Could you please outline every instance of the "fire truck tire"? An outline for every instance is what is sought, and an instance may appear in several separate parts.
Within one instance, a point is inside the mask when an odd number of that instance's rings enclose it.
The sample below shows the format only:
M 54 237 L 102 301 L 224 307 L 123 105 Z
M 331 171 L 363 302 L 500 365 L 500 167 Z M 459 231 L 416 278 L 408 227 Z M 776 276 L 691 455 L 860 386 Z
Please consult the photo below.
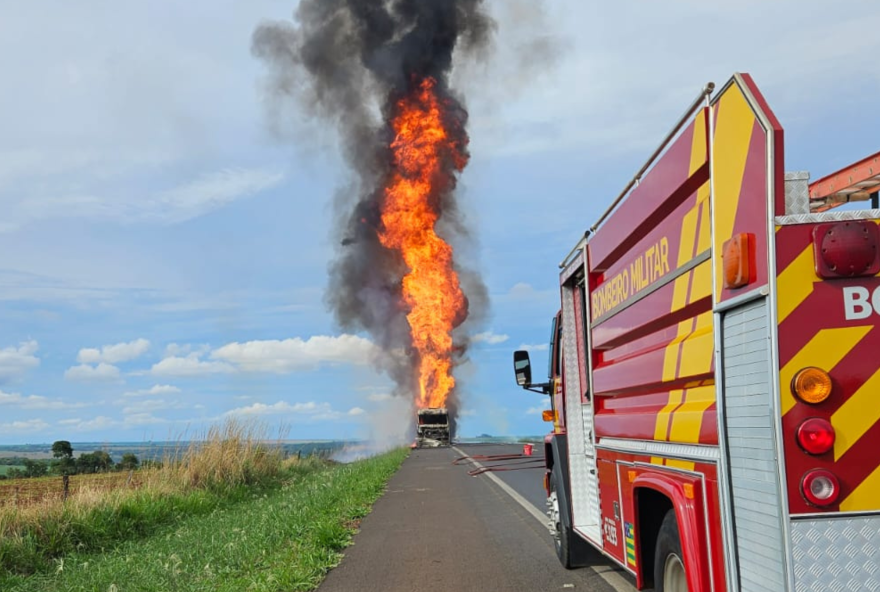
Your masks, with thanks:
M 588 544 L 579 537 L 565 519 L 560 509 L 560 500 L 557 494 L 558 487 L 556 473 L 551 474 L 550 485 L 550 495 L 548 499 L 548 510 L 556 553 L 561 564 L 567 569 L 574 569 L 588 565 L 588 559 L 590 551 Z
M 674 510 L 669 510 L 664 518 L 657 538 L 654 565 L 654 576 L 655 592 L 689 592 L 676 516 Z

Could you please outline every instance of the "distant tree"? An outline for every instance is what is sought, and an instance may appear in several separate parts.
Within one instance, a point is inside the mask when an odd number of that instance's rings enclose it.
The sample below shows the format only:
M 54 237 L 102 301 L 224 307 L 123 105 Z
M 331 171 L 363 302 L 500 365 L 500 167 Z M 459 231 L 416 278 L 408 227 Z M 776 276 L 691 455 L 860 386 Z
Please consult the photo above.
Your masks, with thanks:
M 76 464 L 77 472 L 86 474 L 104 472 L 109 471 L 113 466 L 112 460 L 107 452 L 98 450 L 93 452 L 80 455 L 76 460 Z
M 72 460 L 73 456 L 73 449 L 71 443 L 68 441 L 60 440 L 53 443 L 51 448 L 54 458 L 59 459 L 67 458 Z
M 150 459 L 146 459 L 140 463 L 140 468 L 145 469 L 160 469 L 163 465 L 161 461 Z
M 140 464 L 139 460 L 135 454 L 131 453 L 124 453 L 121 460 L 117 465 L 117 469 L 122 470 L 136 470 Z
M 78 473 L 76 460 L 72 457 L 63 457 L 52 460 L 50 470 L 51 473 L 57 475 L 74 475 Z
M 9 479 L 17 479 L 25 477 L 23 470 L 16 468 L 12 468 L 6 472 Z
M 30 459 L 25 459 L 24 464 L 24 476 L 29 478 L 45 476 L 48 472 L 48 463 Z

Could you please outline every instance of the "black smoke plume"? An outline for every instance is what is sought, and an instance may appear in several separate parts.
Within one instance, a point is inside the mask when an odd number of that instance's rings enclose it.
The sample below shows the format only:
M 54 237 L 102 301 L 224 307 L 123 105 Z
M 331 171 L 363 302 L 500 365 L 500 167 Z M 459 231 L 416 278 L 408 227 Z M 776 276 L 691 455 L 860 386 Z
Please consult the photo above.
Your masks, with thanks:
M 435 80 L 438 93 L 448 106 L 449 129 L 457 130 L 459 146 L 467 147 L 467 114 L 462 100 L 448 85 L 454 60 L 476 54 L 487 48 L 494 24 L 483 10 L 483 0 L 301 0 L 292 22 L 273 22 L 260 25 L 253 34 L 252 52 L 270 67 L 270 104 L 281 107 L 290 100 L 310 115 L 337 126 L 345 158 L 357 176 L 356 185 L 343 189 L 336 198 L 338 222 L 334 233 L 337 249 L 325 298 L 342 330 L 367 331 L 384 353 L 380 365 L 396 381 L 398 393 L 412 398 L 416 388 L 415 371 L 418 361 L 411 344 L 401 293 L 401 279 L 407 270 L 399 255 L 383 247 L 378 239 L 382 190 L 394 167 L 390 146 L 394 135 L 389 124 L 397 101 L 428 76 Z M 447 178 L 437 195 L 431 196 L 440 215 L 438 231 L 451 245 L 468 234 L 455 199 L 455 172 L 450 162 Z M 487 290 L 476 273 L 456 264 L 469 305 L 468 314 L 472 321 L 483 316 Z M 460 358 L 465 353 L 467 336 L 455 339 Z M 449 401 L 450 415 L 456 416 L 457 400 L 454 392 Z

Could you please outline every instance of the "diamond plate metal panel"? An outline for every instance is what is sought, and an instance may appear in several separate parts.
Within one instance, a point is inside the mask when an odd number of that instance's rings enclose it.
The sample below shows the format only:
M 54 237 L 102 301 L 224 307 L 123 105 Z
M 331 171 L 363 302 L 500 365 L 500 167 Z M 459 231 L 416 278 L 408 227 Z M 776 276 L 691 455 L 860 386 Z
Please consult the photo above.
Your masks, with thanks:
M 573 511 L 575 527 L 594 540 L 600 543 L 598 485 L 592 441 L 592 405 L 582 405 L 580 389 L 566 384 L 565 393 L 567 416 L 566 426 L 569 445 L 569 462 Z M 562 287 L 563 335 L 563 358 L 565 377 L 573 377 L 576 382 L 579 376 L 579 366 L 576 331 L 574 289 L 580 289 L 567 285 Z
M 796 592 L 880 592 L 880 516 L 822 518 L 792 521 L 792 533 L 795 583 Z
M 779 226 L 812 223 L 832 222 L 854 220 L 873 220 L 880 219 L 880 209 L 870 209 L 866 210 L 858 210 L 830 211 L 821 213 L 778 216 L 775 219 L 775 224 Z
M 574 308 L 574 288 L 567 285 L 562 287 L 562 334 L 566 408 L 568 415 L 566 428 L 568 435 L 569 447 L 572 458 L 579 454 L 584 454 L 585 449 L 583 423 L 577 419 L 577 411 L 581 405 L 579 388 L 569 388 L 569 380 L 579 381 L 579 368 L 577 356 L 577 337 Z
M 579 270 L 583 268 L 585 260 L 584 257 L 584 250 L 582 249 L 574 258 L 567 262 L 563 270 L 560 275 L 560 285 L 566 283 L 571 276 Z
M 809 177 L 809 173 L 804 171 L 785 173 L 785 212 L 787 215 L 810 214 Z

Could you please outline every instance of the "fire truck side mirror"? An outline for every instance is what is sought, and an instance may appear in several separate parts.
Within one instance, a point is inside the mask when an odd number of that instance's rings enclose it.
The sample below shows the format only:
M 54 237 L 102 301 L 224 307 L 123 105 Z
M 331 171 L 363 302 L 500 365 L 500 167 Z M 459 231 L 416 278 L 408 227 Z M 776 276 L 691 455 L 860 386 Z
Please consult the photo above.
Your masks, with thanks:
M 532 384 L 532 379 L 529 355 L 527 351 L 523 350 L 518 350 L 514 352 L 514 365 L 516 380 L 517 384 L 522 387 L 528 387 Z

